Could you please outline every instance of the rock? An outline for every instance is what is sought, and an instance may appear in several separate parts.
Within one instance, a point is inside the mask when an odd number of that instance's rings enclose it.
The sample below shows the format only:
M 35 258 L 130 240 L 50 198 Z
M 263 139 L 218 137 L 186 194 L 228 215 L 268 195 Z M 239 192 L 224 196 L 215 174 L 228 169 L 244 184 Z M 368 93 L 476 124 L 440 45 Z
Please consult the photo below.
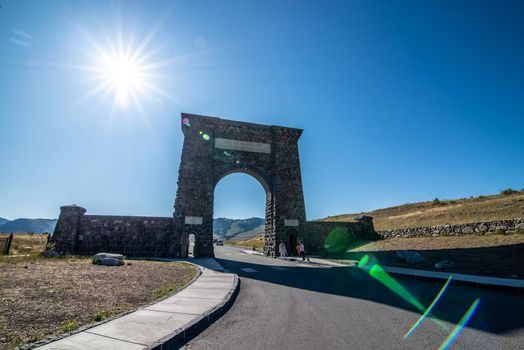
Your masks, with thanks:
M 441 261 L 440 261 L 435 264 L 435 268 L 440 269 L 451 268 L 455 266 L 455 263 L 451 261 L 445 260 Z
M 466 226 L 468 227 L 464 227 L 462 230 L 462 233 L 465 234 L 470 234 L 474 233 L 474 229 L 470 226 Z
M 418 252 L 416 251 L 402 250 L 401 250 L 396 252 L 397 257 L 401 262 L 405 262 L 411 264 L 419 263 L 424 261 L 424 257 Z
M 516 225 L 515 226 L 515 230 L 520 233 L 524 233 L 524 223 L 520 223 Z
M 100 260 L 99 265 L 110 266 L 117 266 L 124 265 L 124 262 L 125 261 L 114 258 L 108 257 L 109 258 L 104 258 Z
M 111 266 L 116 266 L 123 265 L 125 264 L 124 260 L 124 256 L 120 254 L 102 253 L 97 253 L 93 258 L 93 259 L 92 263 L 95 264 Z
M 53 249 L 55 248 L 48 250 L 44 251 L 41 255 L 44 257 L 58 257 L 62 256 L 58 252 Z
M 486 232 L 488 229 L 487 225 L 483 223 L 479 225 L 478 224 L 477 229 L 476 227 L 477 232 Z

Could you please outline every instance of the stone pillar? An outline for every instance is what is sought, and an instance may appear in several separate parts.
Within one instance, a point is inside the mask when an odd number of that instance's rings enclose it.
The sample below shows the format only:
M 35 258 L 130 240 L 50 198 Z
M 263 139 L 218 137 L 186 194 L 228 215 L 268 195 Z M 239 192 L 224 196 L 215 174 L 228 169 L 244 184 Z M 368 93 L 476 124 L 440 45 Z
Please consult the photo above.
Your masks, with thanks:
M 306 216 L 301 176 L 299 155 L 298 150 L 298 141 L 302 133 L 302 129 L 296 129 L 276 126 L 272 126 L 274 160 L 272 172 L 273 178 L 273 187 L 272 189 L 273 197 L 274 236 L 270 238 L 270 249 L 265 253 L 275 257 L 278 253 L 276 248 L 279 242 L 283 241 L 286 245 L 288 252 L 294 251 L 295 247 L 289 247 L 290 240 L 288 228 L 300 229 L 300 227 L 306 220 Z M 304 239 L 302 232 L 299 231 L 297 239 Z
M 80 229 L 81 220 L 87 209 L 76 205 L 69 205 L 60 207 L 61 212 L 53 234 L 51 239 L 51 243 L 55 243 L 55 250 L 61 253 L 66 253 L 75 254 L 78 249 L 78 236 Z
M 182 152 L 182 157 L 179 169 L 178 185 L 174 208 L 174 220 L 175 242 L 179 253 L 187 236 L 191 233 L 195 234 L 194 257 L 214 257 L 213 236 L 213 199 L 214 195 L 213 170 L 213 160 L 212 156 L 214 137 L 212 124 L 206 118 L 206 123 L 197 118 L 193 118 L 190 125 L 182 123 L 181 127 L 184 134 L 184 142 Z

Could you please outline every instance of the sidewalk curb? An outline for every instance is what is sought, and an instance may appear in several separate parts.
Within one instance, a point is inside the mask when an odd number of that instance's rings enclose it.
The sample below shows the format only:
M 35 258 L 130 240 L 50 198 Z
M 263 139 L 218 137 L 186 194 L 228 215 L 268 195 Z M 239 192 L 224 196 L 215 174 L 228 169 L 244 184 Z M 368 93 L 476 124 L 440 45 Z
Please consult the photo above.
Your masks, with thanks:
M 193 319 L 180 326 L 161 338 L 158 339 L 148 345 L 144 345 L 143 349 L 177 349 L 184 343 L 197 335 L 228 311 L 235 301 L 240 289 L 240 281 L 237 274 L 228 273 L 228 275 L 233 277 L 233 281 L 222 290 L 226 293 L 223 299 L 217 299 L 218 304 L 216 304 Z M 147 308 L 177 295 L 185 290 L 197 282 L 203 277 L 209 277 L 207 270 L 215 274 L 222 274 L 222 273 L 194 263 L 188 262 L 197 268 L 197 274 L 190 283 L 175 293 L 138 308 L 103 321 L 88 325 L 73 332 L 67 333 L 49 340 L 27 344 L 27 349 L 41 346 L 49 346 L 49 344 L 65 339 L 101 325 L 111 322 L 140 310 L 146 310 Z M 127 340 L 114 338 L 118 340 L 128 341 Z M 100 335 L 102 338 L 106 335 Z M 22 349 L 26 349 L 25 345 Z
M 240 280 L 235 273 L 233 287 L 226 296 L 223 302 L 182 327 L 175 330 L 151 345 L 145 348 L 147 350 L 162 350 L 177 349 L 182 343 L 190 340 L 199 334 L 218 319 L 229 310 L 235 301 L 240 289 Z
M 20 346 L 15 349 L 17 350 L 26 350 L 37 349 L 44 346 L 58 341 L 74 335 L 88 330 L 117 319 L 132 313 L 138 310 L 146 308 L 162 301 L 169 298 L 174 295 L 184 290 L 198 280 L 198 279 L 202 274 L 202 268 L 194 263 L 188 263 L 194 266 L 198 269 L 197 273 L 190 282 L 182 288 L 178 290 L 174 294 L 167 295 L 148 303 L 136 309 L 129 310 L 109 317 L 103 320 L 95 322 L 82 326 L 75 330 L 29 343 Z M 156 261 L 155 259 L 150 261 Z
M 450 275 L 454 275 L 451 283 L 454 285 L 457 284 L 471 286 L 478 288 L 509 291 L 520 294 L 524 289 L 524 281 L 522 280 L 500 278 L 463 274 L 448 272 L 438 272 L 425 270 L 409 269 L 403 268 L 406 270 L 412 270 L 412 273 L 408 273 L 396 270 L 402 268 L 387 266 L 383 266 L 384 270 L 389 274 L 411 278 L 444 282 L 448 279 Z M 474 280 L 475 278 L 480 279 L 485 279 L 489 280 L 494 279 L 501 280 L 501 284 L 491 283 L 480 280 Z M 430 276 L 427 274 L 436 274 L 434 273 L 442 274 L 442 276 Z
M 452 284 L 457 284 L 471 286 L 478 288 L 509 291 L 519 293 L 524 292 L 524 280 L 518 279 L 509 279 L 505 278 L 484 276 L 464 274 L 442 271 L 435 271 L 415 269 L 380 265 L 388 274 L 415 279 L 438 281 L 446 281 L 450 275 L 453 275 Z M 329 261 L 330 262 L 318 262 L 318 264 L 325 264 L 325 266 L 359 268 L 355 265 L 342 264 Z

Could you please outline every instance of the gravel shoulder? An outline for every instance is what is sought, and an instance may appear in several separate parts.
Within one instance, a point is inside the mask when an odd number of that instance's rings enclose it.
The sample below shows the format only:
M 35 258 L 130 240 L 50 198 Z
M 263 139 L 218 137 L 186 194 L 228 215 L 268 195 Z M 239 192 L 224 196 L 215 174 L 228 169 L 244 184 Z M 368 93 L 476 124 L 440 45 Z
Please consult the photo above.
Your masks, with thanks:
M 0 258 L 0 349 L 12 349 L 19 345 L 74 330 L 80 326 L 130 311 L 178 291 L 192 281 L 198 272 L 196 267 L 189 264 L 174 262 L 162 262 L 129 260 L 130 264 L 119 267 L 92 265 L 91 259 L 81 258 L 47 259 L 38 257 L 25 257 L 21 258 Z

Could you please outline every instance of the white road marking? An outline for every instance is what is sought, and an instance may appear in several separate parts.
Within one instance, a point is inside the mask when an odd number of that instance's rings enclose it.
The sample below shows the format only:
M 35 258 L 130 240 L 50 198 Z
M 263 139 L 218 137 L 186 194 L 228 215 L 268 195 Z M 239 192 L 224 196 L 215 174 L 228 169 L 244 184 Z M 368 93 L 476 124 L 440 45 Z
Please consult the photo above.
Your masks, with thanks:
M 249 273 L 253 273 L 257 272 L 257 270 L 250 268 L 242 268 L 243 271 Z
M 270 268 L 277 270 L 282 270 L 280 271 L 286 270 L 288 269 L 283 267 L 277 266 L 271 266 Z

